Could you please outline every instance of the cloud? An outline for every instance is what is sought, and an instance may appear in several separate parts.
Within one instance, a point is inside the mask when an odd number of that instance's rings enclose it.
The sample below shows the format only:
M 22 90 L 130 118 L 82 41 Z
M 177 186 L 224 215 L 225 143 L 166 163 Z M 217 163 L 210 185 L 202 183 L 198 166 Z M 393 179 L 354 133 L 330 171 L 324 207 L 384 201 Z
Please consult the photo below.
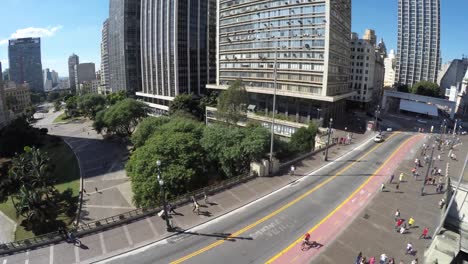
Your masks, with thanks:
M 58 26 L 43 28 L 30 27 L 16 30 L 15 32 L 11 34 L 10 39 L 18 38 L 35 37 L 39 37 L 43 38 L 47 37 L 51 37 L 55 35 L 57 31 L 59 31 L 63 26 L 59 25 Z M 4 45 L 8 43 L 8 39 L 0 39 L 0 45 Z

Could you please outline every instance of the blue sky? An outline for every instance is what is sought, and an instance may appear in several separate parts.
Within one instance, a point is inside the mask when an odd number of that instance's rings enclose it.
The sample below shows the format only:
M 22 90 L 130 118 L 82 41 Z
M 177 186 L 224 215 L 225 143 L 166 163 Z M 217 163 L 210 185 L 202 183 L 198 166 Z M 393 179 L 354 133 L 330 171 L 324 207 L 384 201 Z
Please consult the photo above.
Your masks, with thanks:
M 5 69 L 8 62 L 8 49 L 7 40 L 12 37 L 42 36 L 42 56 L 43 68 L 55 69 L 63 77 L 68 76 L 67 63 L 68 56 L 74 52 L 80 56 L 80 62 L 95 62 L 98 69 L 100 61 L 100 51 L 101 29 L 103 21 L 108 17 L 108 6 L 109 0 L 1 0 L 0 31 L 0 60 Z M 386 43 L 388 50 L 396 49 L 397 29 L 397 0 L 353 0 L 352 29 L 361 35 L 367 27 L 375 29 L 378 38 L 383 38 Z M 468 56 L 468 24 L 466 20 L 466 13 L 468 6 L 468 0 L 441 0 L 441 42 L 443 63 L 463 55 Z

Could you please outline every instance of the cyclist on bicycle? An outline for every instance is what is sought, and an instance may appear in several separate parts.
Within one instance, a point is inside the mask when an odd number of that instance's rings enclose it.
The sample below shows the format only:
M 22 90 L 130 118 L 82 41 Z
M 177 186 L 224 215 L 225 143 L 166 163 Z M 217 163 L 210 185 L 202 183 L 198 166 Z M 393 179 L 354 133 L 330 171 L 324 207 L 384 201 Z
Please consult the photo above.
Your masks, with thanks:
M 310 234 L 307 232 L 304 237 L 304 238 L 303 242 L 308 245 L 310 242 L 309 243 L 310 238 Z

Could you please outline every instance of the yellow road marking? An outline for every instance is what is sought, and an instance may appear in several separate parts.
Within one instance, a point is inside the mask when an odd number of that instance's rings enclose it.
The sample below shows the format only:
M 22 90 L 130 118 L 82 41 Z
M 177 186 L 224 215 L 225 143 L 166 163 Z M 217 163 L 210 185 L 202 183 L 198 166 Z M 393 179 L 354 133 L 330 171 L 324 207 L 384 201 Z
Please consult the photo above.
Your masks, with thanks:
M 311 233 L 316 229 L 332 216 L 334 214 L 342 207 L 372 179 L 376 174 L 380 172 L 380 171 L 405 144 L 414 137 L 415 136 L 413 136 L 404 141 L 395 151 L 394 150 L 388 159 L 373 173 L 371 177 L 370 177 L 363 183 L 349 196 L 339 205 L 331 212 L 324 218 L 312 228 L 307 232 Z M 277 259 L 282 255 L 288 251 L 298 243 L 302 240 L 302 236 L 301 236 L 275 256 L 274 256 L 266 262 L 268 264 L 273 262 Z
M 231 234 L 228 238 L 234 238 L 247 231 L 262 223 L 276 215 L 285 210 L 296 203 L 302 200 L 309 195 L 322 187 L 340 175 L 351 167 L 355 164 L 359 162 L 373 152 L 383 144 L 377 144 L 366 153 L 362 156 L 355 160 L 339 171 L 333 176 L 327 179 L 308 191 L 282 207 L 271 213 L 251 224 Z M 207 246 L 187 255 L 176 260 L 171 262 L 171 264 L 178 264 L 205 252 L 220 245 L 226 241 L 224 240 L 220 240 Z M 396 132 L 391 135 L 387 140 L 395 136 L 401 132 Z M 335 209 L 333 212 L 337 210 Z

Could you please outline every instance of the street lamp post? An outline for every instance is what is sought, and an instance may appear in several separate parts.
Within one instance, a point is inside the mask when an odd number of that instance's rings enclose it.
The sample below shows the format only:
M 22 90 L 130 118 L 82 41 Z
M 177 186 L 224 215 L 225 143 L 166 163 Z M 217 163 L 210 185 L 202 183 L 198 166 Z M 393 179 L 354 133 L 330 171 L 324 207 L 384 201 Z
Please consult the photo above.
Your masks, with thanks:
M 424 178 L 423 180 L 423 184 L 421 190 L 421 196 L 424 196 L 424 193 L 427 177 L 428 179 L 429 171 L 432 165 L 433 157 L 435 146 L 435 144 L 432 144 L 432 149 L 430 158 L 429 163 L 427 167 L 426 173 Z
M 157 177 L 159 184 L 161 188 L 163 200 L 163 207 L 164 213 L 167 229 L 168 232 L 171 232 L 173 229 L 169 221 L 169 216 L 167 210 L 167 204 L 165 195 L 164 182 L 160 175 L 161 174 L 160 171 L 161 161 L 159 160 L 157 160 L 157 168 L 158 172 Z
M 275 49 L 274 70 L 274 84 L 273 105 L 273 109 L 271 126 L 270 133 L 271 131 L 270 140 L 270 144 L 269 165 L 269 174 L 272 175 L 272 171 L 273 165 L 272 167 L 273 159 L 274 138 L 275 114 L 276 110 L 276 104 L 277 84 L 277 62 L 279 43 L 278 45 Z
M 325 156 L 324 160 L 327 161 L 328 161 L 328 149 L 330 144 L 330 140 L 332 128 L 333 118 L 330 118 L 330 120 L 328 130 L 328 135 L 326 148 L 325 152 Z
M 374 125 L 375 125 L 374 131 L 377 131 L 378 117 L 380 114 L 380 105 L 377 105 L 377 107 L 375 111 L 375 121 Z
M 317 120 L 320 120 L 320 113 L 322 110 L 323 109 L 317 108 Z

